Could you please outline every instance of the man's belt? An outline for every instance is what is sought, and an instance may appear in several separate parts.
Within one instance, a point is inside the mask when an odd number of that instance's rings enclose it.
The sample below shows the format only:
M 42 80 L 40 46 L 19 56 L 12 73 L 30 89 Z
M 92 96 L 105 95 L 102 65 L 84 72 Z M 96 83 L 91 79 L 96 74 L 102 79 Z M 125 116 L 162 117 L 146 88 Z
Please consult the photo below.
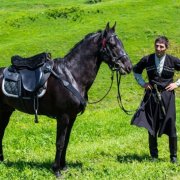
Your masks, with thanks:
M 164 105 L 162 101 L 162 98 L 160 92 L 159 92 L 156 84 L 154 84 L 154 88 L 156 92 L 159 103 L 164 116 L 166 116 L 166 113 Z

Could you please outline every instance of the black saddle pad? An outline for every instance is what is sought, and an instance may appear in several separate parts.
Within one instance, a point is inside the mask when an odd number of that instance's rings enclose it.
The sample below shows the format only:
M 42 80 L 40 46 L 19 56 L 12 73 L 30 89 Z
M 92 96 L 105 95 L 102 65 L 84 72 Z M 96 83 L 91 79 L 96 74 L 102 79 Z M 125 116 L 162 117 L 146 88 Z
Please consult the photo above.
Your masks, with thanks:
M 12 65 L 16 67 L 18 69 L 27 68 L 32 69 L 36 69 L 36 68 L 41 66 L 48 61 L 51 60 L 51 55 L 52 54 L 48 53 L 43 52 L 43 53 L 38 54 L 31 57 L 25 58 L 18 55 L 13 56 L 11 57 L 11 61 Z

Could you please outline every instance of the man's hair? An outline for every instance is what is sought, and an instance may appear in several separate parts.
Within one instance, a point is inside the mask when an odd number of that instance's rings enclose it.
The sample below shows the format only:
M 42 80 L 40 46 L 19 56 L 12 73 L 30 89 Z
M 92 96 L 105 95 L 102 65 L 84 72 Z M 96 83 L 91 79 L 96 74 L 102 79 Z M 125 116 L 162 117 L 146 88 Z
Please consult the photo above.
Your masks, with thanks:
M 157 42 L 165 44 L 166 48 L 170 47 L 169 46 L 169 41 L 167 37 L 165 36 L 158 36 L 155 40 L 155 45 Z

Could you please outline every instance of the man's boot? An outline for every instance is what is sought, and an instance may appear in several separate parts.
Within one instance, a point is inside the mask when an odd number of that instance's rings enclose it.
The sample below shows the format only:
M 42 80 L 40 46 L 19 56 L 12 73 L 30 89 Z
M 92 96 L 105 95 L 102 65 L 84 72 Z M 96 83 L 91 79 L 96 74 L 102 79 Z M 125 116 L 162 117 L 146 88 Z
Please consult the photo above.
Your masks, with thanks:
M 153 137 L 155 136 L 152 136 L 149 132 L 149 146 L 150 154 L 152 158 L 153 161 L 156 161 L 158 158 L 158 150 L 157 145 L 158 147 L 157 140 L 157 136 Z
M 177 163 L 177 137 L 169 137 L 169 143 L 170 157 L 170 161 L 173 163 Z

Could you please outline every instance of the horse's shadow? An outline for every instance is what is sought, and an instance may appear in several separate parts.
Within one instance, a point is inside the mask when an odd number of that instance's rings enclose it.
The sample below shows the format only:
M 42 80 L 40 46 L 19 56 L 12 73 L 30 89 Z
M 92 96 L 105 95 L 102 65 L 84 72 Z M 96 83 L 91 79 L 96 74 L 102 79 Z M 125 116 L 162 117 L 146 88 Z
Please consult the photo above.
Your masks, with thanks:
M 44 162 L 32 161 L 27 161 L 19 160 L 17 161 L 5 161 L 4 164 L 7 168 L 11 168 L 11 167 L 15 168 L 19 171 L 21 172 L 22 171 L 26 168 L 28 167 L 32 169 L 40 169 L 49 170 L 47 171 L 51 170 L 52 166 L 52 162 L 48 161 Z M 68 168 L 82 168 L 82 166 L 83 166 L 81 162 L 71 162 L 69 163 L 68 164 Z
M 7 168 L 11 168 L 11 167 L 15 168 L 19 171 L 23 171 L 25 168 L 30 167 L 32 169 L 44 169 L 49 170 L 51 167 L 52 163 L 48 162 L 44 162 L 32 161 L 27 161 L 20 160 L 16 161 L 5 161 L 4 164 Z
M 32 169 L 39 169 L 50 170 L 52 166 L 52 162 L 48 161 L 44 162 L 32 161 L 27 161 L 20 160 L 16 161 L 5 161 L 4 164 L 7 168 L 9 168 L 13 167 L 19 170 L 19 171 L 23 171 L 24 169 L 28 167 Z M 151 159 L 149 155 L 145 154 L 141 155 L 133 154 L 127 154 L 125 155 L 117 155 L 117 161 L 120 163 L 133 163 L 134 161 L 143 162 L 151 161 Z M 70 168 L 81 169 L 83 167 L 83 163 L 81 162 L 75 161 L 77 162 L 70 162 L 67 164 L 69 169 Z M 161 161 L 163 161 L 162 158 Z

